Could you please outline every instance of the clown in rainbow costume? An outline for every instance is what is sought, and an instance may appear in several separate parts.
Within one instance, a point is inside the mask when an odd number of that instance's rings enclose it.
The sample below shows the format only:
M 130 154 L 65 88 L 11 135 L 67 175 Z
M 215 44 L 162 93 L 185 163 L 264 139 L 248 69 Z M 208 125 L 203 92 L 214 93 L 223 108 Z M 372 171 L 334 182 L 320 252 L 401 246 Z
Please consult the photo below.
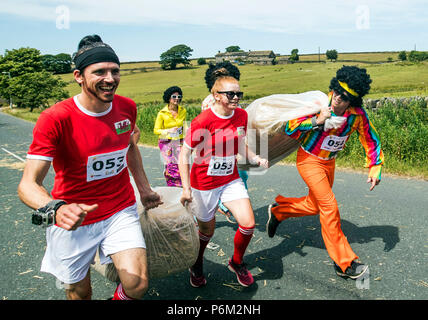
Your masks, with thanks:
M 357 279 L 363 276 L 368 270 L 368 266 L 360 262 L 350 246 L 341 228 L 339 209 L 335 196 L 332 191 L 335 169 L 335 159 L 337 155 L 345 146 L 347 139 L 356 130 L 366 155 L 366 166 L 369 170 L 367 183 L 370 183 L 370 191 L 381 182 L 381 169 L 384 162 L 384 158 L 378 133 L 369 119 L 366 112 L 362 106 L 363 96 L 369 93 L 371 80 L 365 69 L 354 66 L 343 66 L 331 80 L 330 87 L 328 108 L 322 108 L 318 114 L 306 116 L 287 122 L 285 129 L 286 134 L 299 141 L 301 146 L 297 153 L 296 165 L 300 175 L 309 188 L 308 195 L 300 198 L 277 196 L 274 203 L 269 206 L 268 213 L 267 231 L 269 236 L 273 237 L 280 222 L 291 217 L 300 217 L 319 214 L 320 218 L 322 236 L 329 256 L 334 262 L 334 268 L 337 275 L 348 278 Z M 326 119 L 334 120 L 340 124 L 332 128 L 327 127 Z

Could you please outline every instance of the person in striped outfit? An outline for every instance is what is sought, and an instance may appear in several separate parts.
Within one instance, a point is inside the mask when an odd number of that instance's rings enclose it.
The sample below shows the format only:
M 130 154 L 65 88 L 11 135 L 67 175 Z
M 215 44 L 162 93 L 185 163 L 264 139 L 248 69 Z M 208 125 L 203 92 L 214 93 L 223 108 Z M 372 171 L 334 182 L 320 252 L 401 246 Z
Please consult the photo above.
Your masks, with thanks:
M 334 267 L 337 275 L 348 278 L 357 279 L 363 276 L 368 271 L 368 266 L 358 261 L 358 257 L 351 248 L 341 228 L 339 209 L 335 196 L 332 190 L 335 170 L 335 159 L 337 155 L 344 147 L 347 140 L 352 133 L 356 131 L 366 154 L 366 165 L 369 169 L 368 182 L 372 191 L 381 180 L 381 169 L 384 162 L 384 157 L 381 147 L 379 136 L 362 105 L 362 98 L 369 92 L 371 80 L 365 69 L 354 66 L 342 66 L 331 80 L 329 96 L 329 107 L 321 110 L 318 114 L 306 116 L 287 122 L 285 129 L 286 134 L 299 141 L 301 146 L 298 150 L 296 164 L 299 173 L 309 189 L 308 195 L 301 198 L 277 196 L 274 203 L 269 206 L 268 215 L 267 230 L 269 237 L 273 237 L 280 222 L 291 217 L 300 217 L 320 214 L 320 219 L 322 236 L 328 253 L 334 263 Z M 342 124 L 334 128 L 327 126 L 326 119 L 335 120 L 341 120 Z

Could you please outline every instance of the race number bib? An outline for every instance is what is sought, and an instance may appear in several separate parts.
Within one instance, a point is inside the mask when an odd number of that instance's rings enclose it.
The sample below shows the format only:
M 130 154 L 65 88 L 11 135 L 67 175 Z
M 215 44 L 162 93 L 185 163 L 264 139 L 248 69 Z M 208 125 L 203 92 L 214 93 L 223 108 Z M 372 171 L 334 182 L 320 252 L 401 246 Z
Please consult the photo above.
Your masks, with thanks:
M 225 176 L 230 175 L 232 174 L 234 170 L 235 160 L 235 156 L 221 157 L 212 156 L 209 165 L 207 175 L 210 176 Z
M 87 182 L 107 178 L 114 176 L 118 174 L 127 167 L 126 157 L 129 146 L 124 149 L 112 152 L 101 154 L 96 155 L 88 157 L 87 166 Z
M 348 136 L 342 136 L 344 137 L 339 136 L 331 135 L 325 138 L 321 146 L 321 149 L 326 150 L 331 152 L 335 152 L 339 151 L 343 149 L 348 138 Z

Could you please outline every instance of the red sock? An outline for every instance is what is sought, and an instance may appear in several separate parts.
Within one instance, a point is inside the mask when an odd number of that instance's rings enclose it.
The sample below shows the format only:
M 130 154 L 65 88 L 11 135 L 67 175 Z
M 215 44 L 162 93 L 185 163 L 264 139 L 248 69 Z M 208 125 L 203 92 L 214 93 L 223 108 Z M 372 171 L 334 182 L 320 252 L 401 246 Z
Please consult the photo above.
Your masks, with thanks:
M 239 227 L 235 234 L 234 241 L 234 253 L 232 259 L 235 264 L 241 264 L 243 261 L 243 257 L 246 249 L 253 235 L 254 229 L 254 227 L 248 228 L 240 226 Z
M 136 300 L 126 295 L 124 291 L 121 283 L 119 283 L 119 285 L 117 287 L 112 300 Z
M 203 261 L 203 257 L 205 249 L 213 235 L 206 235 L 202 233 L 199 231 L 200 248 L 199 251 L 198 257 L 195 263 L 195 265 L 202 265 Z

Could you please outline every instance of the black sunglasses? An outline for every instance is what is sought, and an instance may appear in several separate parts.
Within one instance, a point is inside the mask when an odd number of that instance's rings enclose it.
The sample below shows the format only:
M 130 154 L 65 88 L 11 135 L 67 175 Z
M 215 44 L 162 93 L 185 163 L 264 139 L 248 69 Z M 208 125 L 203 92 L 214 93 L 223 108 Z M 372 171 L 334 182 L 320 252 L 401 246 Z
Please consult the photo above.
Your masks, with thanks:
M 350 97 L 346 94 L 343 92 L 339 92 L 335 90 L 334 91 L 336 96 L 340 96 L 341 100 L 345 102 L 349 102 L 350 101 Z
M 176 99 L 182 99 L 182 95 L 171 95 L 171 98 Z
M 240 92 L 228 91 L 219 91 L 216 93 L 225 94 L 227 96 L 228 100 L 232 100 L 236 95 L 238 99 L 242 99 L 244 93 L 239 91 Z

